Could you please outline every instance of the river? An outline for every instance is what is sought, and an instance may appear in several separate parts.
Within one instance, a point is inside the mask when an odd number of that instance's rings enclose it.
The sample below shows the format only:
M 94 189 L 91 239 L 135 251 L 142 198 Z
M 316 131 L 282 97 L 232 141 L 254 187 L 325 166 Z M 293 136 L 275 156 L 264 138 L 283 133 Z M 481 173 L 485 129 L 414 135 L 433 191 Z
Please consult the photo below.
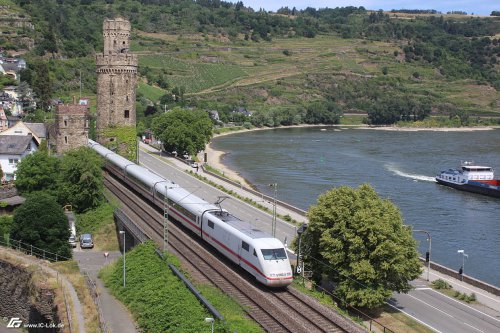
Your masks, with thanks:
M 271 183 L 278 183 L 278 199 L 287 202 L 305 210 L 317 200 L 318 195 L 334 187 L 345 185 L 355 187 L 364 183 L 370 183 L 381 197 L 391 199 L 401 210 L 405 224 L 430 232 L 432 239 L 432 260 L 456 270 L 461 267 L 463 256 L 456 251 L 463 250 L 468 255 L 463 273 L 500 287 L 500 199 L 455 190 L 435 183 L 434 176 L 441 170 L 458 167 L 462 160 L 472 161 L 500 169 L 500 130 L 459 132 L 427 131 L 389 131 L 369 129 L 328 127 L 324 129 L 316 128 L 292 128 L 249 132 L 214 138 L 212 145 L 214 149 L 226 152 L 222 161 L 225 165 L 239 173 L 262 192 L 272 195 L 273 190 L 267 186 Z M 428 244 L 424 234 L 415 233 L 414 237 L 420 242 L 420 252 L 425 254 Z

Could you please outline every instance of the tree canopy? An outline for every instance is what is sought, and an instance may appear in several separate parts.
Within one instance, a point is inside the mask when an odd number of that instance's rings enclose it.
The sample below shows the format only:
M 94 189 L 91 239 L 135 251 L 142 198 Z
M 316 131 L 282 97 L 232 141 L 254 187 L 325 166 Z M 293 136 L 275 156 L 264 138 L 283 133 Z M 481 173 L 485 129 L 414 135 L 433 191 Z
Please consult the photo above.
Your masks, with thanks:
M 11 232 L 11 238 L 39 248 L 64 257 L 71 258 L 72 252 L 68 240 L 70 233 L 68 226 L 68 220 L 62 208 L 57 202 L 55 198 L 45 193 L 38 193 L 27 198 L 24 204 L 15 210 Z
M 70 203 L 77 212 L 81 212 L 99 206 L 102 196 L 103 190 L 102 171 L 103 161 L 97 153 L 88 147 L 82 147 L 76 150 L 73 150 L 64 155 L 60 164 L 60 187 L 59 192 L 61 204 L 65 202 Z
M 177 151 L 179 154 L 186 153 L 193 155 L 205 148 L 205 146 L 210 140 L 212 136 L 212 130 L 213 124 L 206 112 L 199 110 L 173 109 L 175 110 L 164 113 L 155 118 L 152 127 L 155 137 L 161 140 L 165 151 Z
M 24 195 L 39 191 L 43 191 L 57 197 L 58 186 L 57 177 L 59 166 L 59 160 L 55 157 L 49 156 L 46 151 L 40 150 L 27 156 L 20 161 L 17 167 L 15 184 L 20 193 Z
M 71 204 L 77 212 L 82 212 L 95 207 L 99 205 L 103 190 L 102 179 L 102 159 L 92 149 L 85 147 L 71 151 L 59 159 L 48 155 L 47 151 L 40 150 L 22 159 L 18 166 L 15 183 L 18 190 L 24 195 L 34 194 L 38 192 L 43 192 L 51 195 L 55 197 L 61 205 Z
M 394 291 L 407 293 L 411 288 L 409 282 L 419 276 L 421 270 L 415 241 L 412 237 L 412 229 L 404 227 L 400 211 L 392 202 L 380 198 L 372 187 L 366 184 L 355 189 L 345 186 L 331 190 L 319 196 L 317 204 L 310 207 L 308 213 L 309 227 L 302 237 L 302 250 L 305 262 L 313 271 L 313 278 L 318 284 L 324 276 L 335 284 L 335 293 L 348 305 L 372 308 L 381 305 Z

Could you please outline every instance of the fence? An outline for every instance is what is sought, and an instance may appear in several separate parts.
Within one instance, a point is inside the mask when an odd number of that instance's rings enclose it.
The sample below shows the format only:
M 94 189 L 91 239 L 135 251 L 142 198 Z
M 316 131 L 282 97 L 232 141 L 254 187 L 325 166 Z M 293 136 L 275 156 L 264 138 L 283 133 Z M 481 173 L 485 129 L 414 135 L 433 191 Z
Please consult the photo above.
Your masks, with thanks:
M 94 280 L 92 280 L 92 279 L 86 271 L 84 271 L 84 276 L 87 284 L 89 288 L 90 293 L 97 308 L 99 319 L 98 317 L 99 325 L 100 329 L 102 333 L 109 333 L 106 322 L 103 315 L 101 302 L 98 290 Z
M 19 251 L 32 256 L 35 256 L 42 259 L 52 261 L 61 261 L 70 260 L 73 258 L 66 257 L 34 246 L 30 244 L 25 243 L 19 240 L 9 239 L 5 242 L 0 237 L 0 244 L 5 246 Z

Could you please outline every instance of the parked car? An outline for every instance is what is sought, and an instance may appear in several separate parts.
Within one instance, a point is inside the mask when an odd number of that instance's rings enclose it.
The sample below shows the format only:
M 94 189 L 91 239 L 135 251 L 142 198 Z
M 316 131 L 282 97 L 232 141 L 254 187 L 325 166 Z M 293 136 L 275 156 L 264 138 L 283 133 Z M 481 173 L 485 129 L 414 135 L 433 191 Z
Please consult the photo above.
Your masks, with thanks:
M 75 235 L 72 235 L 70 236 L 68 241 L 70 245 L 74 248 L 77 246 L 77 240 Z
M 92 236 L 91 234 L 87 233 L 88 234 L 84 234 L 80 235 L 80 248 L 93 248 L 94 246 Z

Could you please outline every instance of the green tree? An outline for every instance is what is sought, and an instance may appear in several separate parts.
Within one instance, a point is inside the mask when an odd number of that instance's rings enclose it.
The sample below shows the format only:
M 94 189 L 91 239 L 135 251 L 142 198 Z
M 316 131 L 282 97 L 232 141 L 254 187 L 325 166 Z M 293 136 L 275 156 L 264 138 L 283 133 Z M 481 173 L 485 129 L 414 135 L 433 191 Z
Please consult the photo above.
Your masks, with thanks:
M 68 242 L 70 234 L 68 226 L 68 221 L 61 206 L 57 202 L 55 198 L 45 193 L 39 193 L 36 195 L 32 195 L 27 198 L 24 204 L 19 207 L 15 212 L 11 229 L 11 238 L 34 246 L 57 255 L 69 258 L 73 255 Z
M 199 151 L 203 150 L 212 137 L 212 123 L 207 113 L 200 110 L 188 110 L 178 108 L 158 116 L 153 123 L 152 130 L 156 138 L 162 140 L 164 151 L 176 151 L 179 153 L 186 153 L 193 155 Z
M 39 151 L 27 156 L 21 160 L 17 167 L 15 184 L 20 193 L 24 195 L 39 191 L 43 191 L 57 198 L 57 182 L 54 176 L 58 174 L 59 162 L 57 158 L 48 155 L 46 151 L 40 151 Z
M 8 242 L 9 234 L 10 234 L 12 225 L 13 217 L 9 215 L 3 215 L 1 216 L 0 217 L 0 242 L 3 242 L 2 246 Z
M 78 149 L 70 151 L 62 157 L 60 165 L 60 179 L 59 200 L 61 204 L 71 204 L 76 211 L 80 213 L 92 208 L 99 206 L 103 193 L 102 169 L 103 163 L 102 158 L 93 150 L 87 147 L 82 147 Z
M 313 269 L 313 278 L 318 284 L 325 275 L 336 285 L 335 294 L 341 297 L 346 305 L 359 306 L 371 308 L 381 305 L 394 292 L 408 292 L 411 288 L 409 282 L 419 276 L 421 270 L 415 241 L 412 237 L 412 229 L 404 227 L 400 211 L 392 202 L 380 198 L 372 187 L 366 184 L 355 189 L 345 186 L 328 191 L 320 196 L 316 205 L 311 206 L 308 212 L 309 226 L 302 238 L 304 261 Z

